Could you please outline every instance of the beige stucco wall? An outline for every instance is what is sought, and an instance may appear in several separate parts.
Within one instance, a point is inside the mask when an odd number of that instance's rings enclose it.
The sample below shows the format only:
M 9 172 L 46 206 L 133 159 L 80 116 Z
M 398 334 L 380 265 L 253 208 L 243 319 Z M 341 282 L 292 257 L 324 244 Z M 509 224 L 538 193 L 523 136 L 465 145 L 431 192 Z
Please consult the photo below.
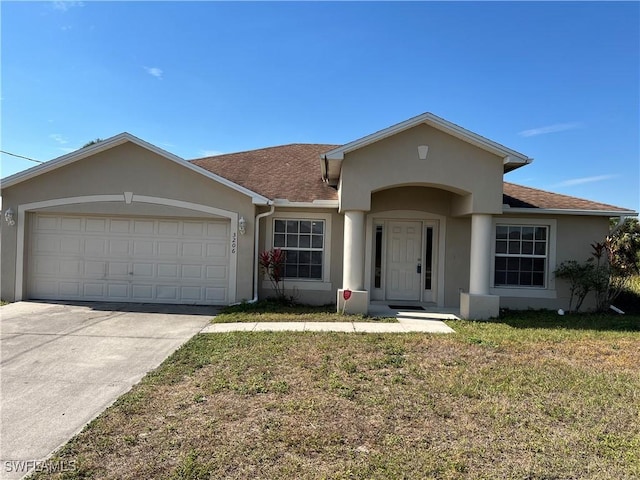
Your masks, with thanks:
M 568 260 L 585 261 L 591 256 L 591 244 L 603 241 L 609 232 L 609 219 L 605 217 L 562 215 L 553 216 L 546 215 L 544 216 L 519 216 L 515 218 L 530 218 L 539 219 L 541 225 L 550 220 L 555 220 L 557 225 L 556 246 L 556 260 L 555 265 L 549 265 L 551 273 L 563 262 Z M 569 302 L 569 291 L 567 282 L 556 278 L 555 282 L 556 298 L 541 298 L 513 297 L 501 296 L 501 308 L 525 309 L 529 308 L 538 309 L 556 309 L 560 308 L 567 309 Z M 587 310 L 594 307 L 594 298 L 591 293 L 582 305 L 582 310 Z M 502 218 L 511 218 L 506 215 Z
M 459 307 L 460 301 L 460 290 L 468 291 L 469 287 L 470 265 L 470 252 L 471 218 L 448 218 L 447 223 L 445 249 L 445 307 Z
M 249 197 L 203 176 L 148 150 L 131 143 L 126 143 L 2 190 L 3 209 L 12 208 L 15 212 L 20 204 L 77 196 L 120 194 L 124 192 L 190 202 L 235 212 L 248 220 L 247 234 L 238 238 L 236 298 L 252 298 L 253 220 L 255 208 Z M 140 203 L 109 202 L 69 205 L 45 209 L 50 212 L 82 214 L 103 214 L 176 217 L 220 218 L 204 213 L 180 208 Z M 2 280 L 1 290 L 2 300 L 14 300 L 15 281 L 17 228 L 8 226 L 3 221 L 2 228 L 1 258 Z M 25 269 L 29 259 L 25 259 Z
M 285 281 L 286 294 L 294 296 L 296 301 L 302 303 L 316 305 L 334 304 L 336 300 L 336 290 L 342 286 L 343 256 L 344 216 L 333 209 L 277 208 L 273 215 L 261 219 L 259 251 L 266 250 L 271 243 L 271 239 L 267 240 L 267 222 L 272 223 L 275 218 L 279 218 L 280 213 L 294 214 L 296 218 L 302 219 L 309 218 L 308 214 L 318 214 L 327 215 L 331 222 L 331 233 L 330 238 L 325 238 L 326 243 L 325 250 L 330 249 L 330 289 L 313 289 L 313 281 L 306 282 L 308 289 L 296 288 L 289 282 Z M 260 298 L 265 298 L 274 294 L 273 289 L 268 287 L 268 279 L 261 273 L 259 282 Z M 261 207 L 260 212 L 269 210 Z
M 340 195 L 340 211 L 355 210 L 369 211 L 371 207 L 371 193 L 394 186 L 413 185 L 431 186 L 457 193 L 451 205 L 453 214 L 460 215 L 471 213 L 500 213 L 502 206 L 502 189 L 503 159 L 497 156 L 429 126 L 422 124 L 347 154 L 343 160 L 339 191 Z M 417 150 L 418 145 L 429 145 L 427 160 L 419 160 Z
M 427 187 L 407 186 L 408 187 L 392 188 L 376 192 L 371 195 L 371 208 L 368 214 L 373 214 L 386 211 L 410 210 L 426 212 L 438 215 L 446 216 L 450 215 L 452 201 L 457 195 L 445 190 Z

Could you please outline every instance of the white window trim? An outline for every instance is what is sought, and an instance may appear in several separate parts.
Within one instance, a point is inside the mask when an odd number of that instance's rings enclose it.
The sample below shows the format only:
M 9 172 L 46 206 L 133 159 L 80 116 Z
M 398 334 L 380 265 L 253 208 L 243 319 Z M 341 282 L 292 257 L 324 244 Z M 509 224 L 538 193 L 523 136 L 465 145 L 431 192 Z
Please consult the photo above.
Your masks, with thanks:
M 494 218 L 492 230 L 490 282 L 490 294 L 508 297 L 545 298 L 557 298 L 557 294 L 553 272 L 555 270 L 556 258 L 557 221 L 554 219 L 543 219 L 508 217 Z M 493 287 L 495 280 L 495 262 L 496 254 L 495 250 L 496 240 L 496 227 L 500 225 L 509 226 L 544 226 L 548 227 L 548 235 L 547 244 L 548 248 L 547 257 L 547 270 L 545 273 L 545 283 L 546 287 L 524 286 L 502 287 Z
M 266 250 L 270 250 L 273 246 L 274 225 L 275 221 L 280 219 L 289 220 L 320 220 L 324 221 L 325 227 L 324 231 L 323 262 L 323 274 L 321 280 L 313 279 L 284 279 L 283 282 L 285 289 L 312 290 L 328 291 L 332 290 L 330 266 L 331 268 L 331 213 L 303 212 L 276 212 L 269 219 L 266 226 L 266 230 L 265 246 Z M 262 287 L 268 289 L 272 289 L 273 287 L 270 281 L 266 280 L 263 275 Z

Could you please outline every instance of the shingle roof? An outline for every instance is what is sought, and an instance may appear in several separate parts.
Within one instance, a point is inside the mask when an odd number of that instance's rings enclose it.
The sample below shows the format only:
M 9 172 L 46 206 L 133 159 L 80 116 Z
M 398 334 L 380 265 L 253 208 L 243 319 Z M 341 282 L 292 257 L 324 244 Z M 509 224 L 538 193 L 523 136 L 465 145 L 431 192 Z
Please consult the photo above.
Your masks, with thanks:
M 611 205 L 542 190 L 506 182 L 504 182 L 503 191 L 503 203 L 508 205 L 513 208 L 529 208 L 573 210 L 605 211 L 610 212 L 618 211 L 623 212 L 628 212 L 629 210 Z
M 336 147 L 336 145 L 316 144 L 290 144 L 237 153 L 227 154 L 193 160 L 192 163 L 207 170 L 230 180 L 271 199 L 286 199 L 292 202 L 310 202 L 314 200 L 337 200 L 338 196 L 336 189 L 322 181 L 319 155 Z
M 326 144 L 290 144 L 249 151 L 191 160 L 191 163 L 271 199 L 286 199 L 292 202 L 311 202 L 315 200 L 338 200 L 337 190 L 324 182 L 321 177 L 320 155 L 339 146 Z M 548 209 L 598 211 L 608 212 L 629 212 L 629 210 L 615 206 L 510 183 L 504 181 L 503 203 L 515 208 Z

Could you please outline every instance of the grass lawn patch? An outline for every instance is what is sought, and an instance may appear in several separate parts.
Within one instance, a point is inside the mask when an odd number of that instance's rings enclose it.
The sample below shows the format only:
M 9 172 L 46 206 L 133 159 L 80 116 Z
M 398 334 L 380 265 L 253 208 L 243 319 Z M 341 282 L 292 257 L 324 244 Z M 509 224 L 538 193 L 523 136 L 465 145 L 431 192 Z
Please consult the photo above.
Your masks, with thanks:
M 313 306 L 309 305 L 289 305 L 270 300 L 263 300 L 253 304 L 247 303 L 224 307 L 218 315 L 213 319 L 211 323 L 264 322 L 372 322 L 397 323 L 397 318 L 379 318 L 362 315 L 343 315 L 336 312 L 336 305 Z
M 458 333 L 447 335 L 403 334 L 356 334 L 300 332 L 242 332 L 197 335 L 56 453 L 53 460 L 75 461 L 79 469 L 64 478 L 129 479 L 247 479 L 627 479 L 640 479 L 640 333 L 634 326 L 639 318 L 626 319 L 631 327 L 616 323 L 616 317 L 561 318 L 531 311 L 518 318 L 515 314 L 493 322 L 449 322 Z M 45 478 L 63 478 L 60 473 Z

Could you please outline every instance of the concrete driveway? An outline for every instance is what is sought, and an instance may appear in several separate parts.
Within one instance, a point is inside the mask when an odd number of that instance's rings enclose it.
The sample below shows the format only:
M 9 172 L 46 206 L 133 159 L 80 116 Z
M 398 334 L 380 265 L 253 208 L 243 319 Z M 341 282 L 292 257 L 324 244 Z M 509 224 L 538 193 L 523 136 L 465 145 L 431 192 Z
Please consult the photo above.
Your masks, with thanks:
M 65 304 L 57 303 L 20 302 L 0 307 L 0 381 L 1 385 L 0 440 L 0 478 L 20 478 L 36 465 L 40 468 L 61 468 L 74 469 L 72 465 L 36 464 L 62 445 L 147 373 L 158 366 L 164 359 L 209 323 L 216 311 L 214 307 L 167 306 L 160 305 L 99 303 Z

